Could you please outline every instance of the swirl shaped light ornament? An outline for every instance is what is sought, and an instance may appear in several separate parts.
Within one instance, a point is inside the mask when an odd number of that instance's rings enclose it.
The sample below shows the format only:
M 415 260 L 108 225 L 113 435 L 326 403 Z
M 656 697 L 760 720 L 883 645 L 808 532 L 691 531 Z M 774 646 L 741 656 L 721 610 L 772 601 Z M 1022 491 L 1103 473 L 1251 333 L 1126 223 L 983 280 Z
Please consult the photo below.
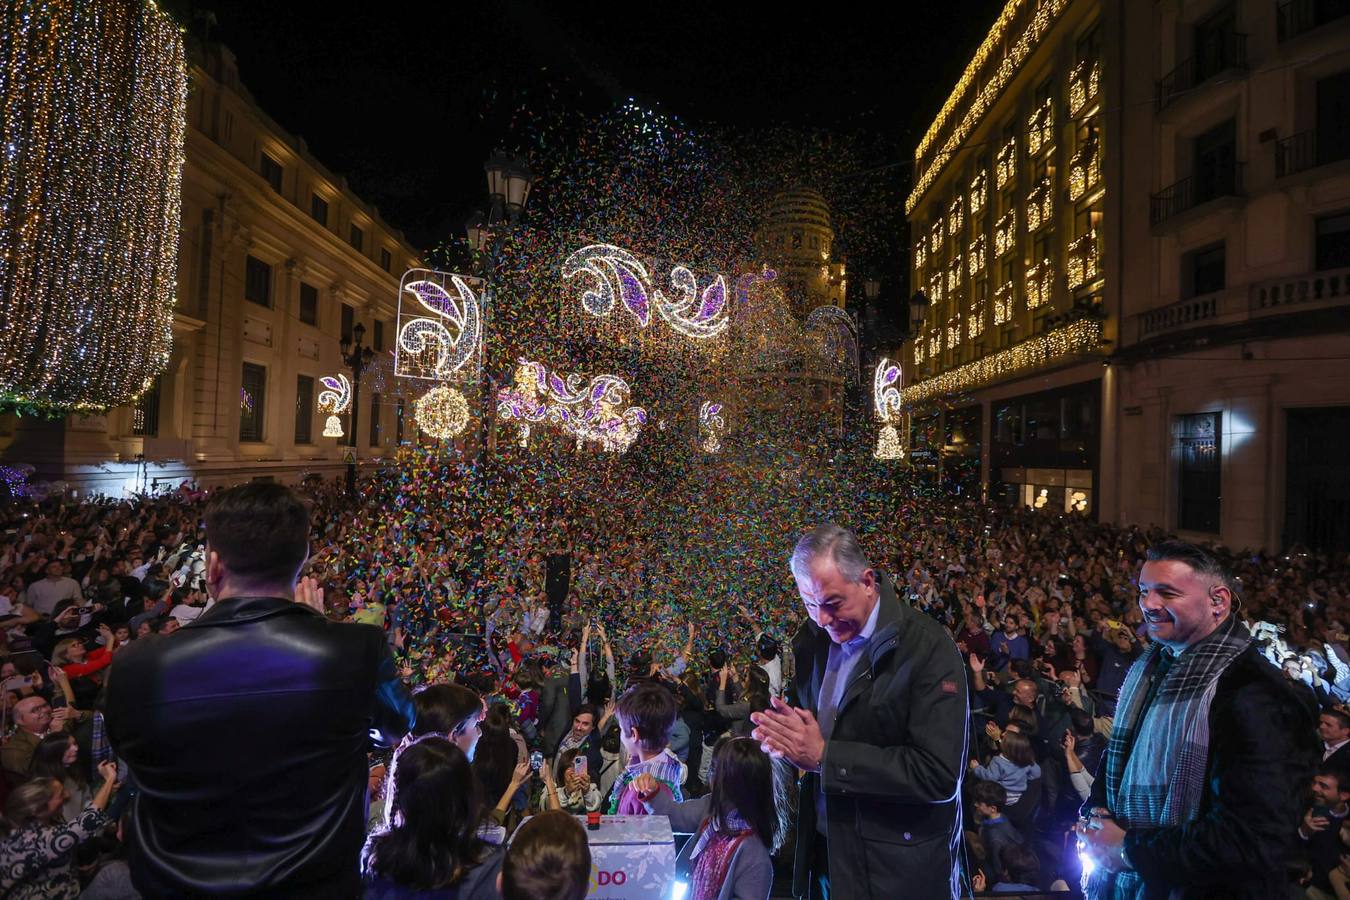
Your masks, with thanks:
M 899 365 L 891 362 L 888 358 L 882 358 L 877 365 L 874 376 L 874 408 L 878 417 L 883 424 L 874 453 L 874 458 L 881 460 L 903 459 L 905 454 L 904 448 L 893 420 L 898 417 L 901 411 L 901 397 L 898 387 L 901 371 Z
M 586 312 L 596 317 L 607 317 L 620 303 L 642 330 L 652 323 L 652 311 L 673 330 L 694 340 L 704 340 L 721 334 L 729 326 L 727 281 L 723 275 L 717 275 L 700 291 L 697 277 L 689 267 L 677 264 L 670 271 L 671 297 L 655 286 L 655 281 L 646 263 L 627 250 L 611 244 L 592 244 L 575 251 L 567 257 L 562 266 L 562 277 L 568 281 L 584 273 L 591 276 L 592 286 L 582 293 L 581 304 Z
M 474 374 L 469 365 L 481 345 L 482 324 L 480 300 L 462 276 L 431 270 L 413 269 L 405 273 L 399 295 L 398 332 L 395 344 L 395 376 L 442 381 L 458 376 Z M 413 302 L 405 306 L 405 298 L 410 298 Z
M 520 425 L 522 446 L 527 446 L 532 426 L 543 423 L 554 426 L 576 438 L 579 443 L 593 442 L 610 452 L 625 452 L 637 438 L 648 417 L 644 409 L 627 405 L 631 391 L 626 381 L 616 375 L 602 374 L 587 379 L 579 373 L 563 376 L 540 363 L 522 359 L 516 370 L 513 385 L 498 392 L 498 416 L 505 420 L 516 420 Z
M 453 438 L 462 432 L 469 422 L 469 411 L 467 401 L 457 390 L 444 384 L 433 388 L 415 402 L 415 419 L 420 430 L 431 437 L 444 440 Z
M 340 373 L 335 376 L 322 376 L 320 382 L 324 388 L 317 396 L 317 405 L 320 412 L 328 413 L 322 436 L 339 438 L 344 436 L 340 416 L 350 405 L 352 394 L 352 387 L 345 375 Z

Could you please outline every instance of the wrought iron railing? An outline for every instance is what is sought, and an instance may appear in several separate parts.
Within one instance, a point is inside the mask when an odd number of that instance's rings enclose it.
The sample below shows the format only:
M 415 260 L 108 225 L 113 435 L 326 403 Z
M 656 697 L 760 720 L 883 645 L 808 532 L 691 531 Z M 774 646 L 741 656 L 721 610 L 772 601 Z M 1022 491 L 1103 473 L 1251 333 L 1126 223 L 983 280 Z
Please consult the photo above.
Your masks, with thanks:
M 1210 168 L 1172 184 L 1150 197 L 1150 223 L 1155 225 L 1202 204 L 1221 197 L 1241 195 L 1244 163 L 1236 162 Z
M 1161 111 L 1180 96 L 1225 70 L 1246 68 L 1246 35 L 1235 32 L 1223 32 L 1202 43 L 1195 55 L 1179 64 L 1156 83 L 1155 92 L 1156 108 Z

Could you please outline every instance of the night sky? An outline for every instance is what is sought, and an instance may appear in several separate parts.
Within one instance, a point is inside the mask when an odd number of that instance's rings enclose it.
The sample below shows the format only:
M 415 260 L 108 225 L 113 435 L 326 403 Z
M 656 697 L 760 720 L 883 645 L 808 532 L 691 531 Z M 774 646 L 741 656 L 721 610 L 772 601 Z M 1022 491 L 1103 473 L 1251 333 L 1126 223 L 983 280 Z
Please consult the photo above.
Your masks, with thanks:
M 737 128 L 788 125 L 870 135 L 882 145 L 906 182 L 914 146 L 1002 5 L 1002 0 L 953 0 L 895 4 L 889 13 L 876 4 L 820 3 L 804 6 L 737 2 L 549 3 L 544 0 L 417 5 L 394 2 L 356 4 L 208 0 L 173 6 L 195 34 L 206 26 L 194 13 L 213 12 L 210 35 L 236 52 L 242 80 L 273 119 L 306 140 L 312 153 L 423 249 L 460 230 L 467 212 L 485 204 L 482 163 L 522 107 L 566 104 L 599 113 L 628 98 L 692 124 Z

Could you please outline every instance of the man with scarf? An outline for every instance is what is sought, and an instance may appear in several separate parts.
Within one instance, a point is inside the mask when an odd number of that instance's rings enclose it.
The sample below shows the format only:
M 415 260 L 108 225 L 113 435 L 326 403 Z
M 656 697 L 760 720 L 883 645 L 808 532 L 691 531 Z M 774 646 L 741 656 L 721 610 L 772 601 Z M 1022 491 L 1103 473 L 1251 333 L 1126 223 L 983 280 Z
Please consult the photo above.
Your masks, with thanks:
M 1317 712 L 1311 695 L 1291 684 L 1260 655 L 1247 629 L 1233 613 L 1239 585 L 1208 550 L 1172 539 L 1151 547 L 1138 579 L 1138 600 L 1152 642 L 1130 669 L 1120 693 L 1112 736 L 1077 831 L 1085 867 L 1086 895 L 1093 900 L 1150 900 L 1168 898 L 1269 898 L 1287 894 L 1285 861 L 1299 818 L 1298 797 L 1318 756 L 1311 736 Z

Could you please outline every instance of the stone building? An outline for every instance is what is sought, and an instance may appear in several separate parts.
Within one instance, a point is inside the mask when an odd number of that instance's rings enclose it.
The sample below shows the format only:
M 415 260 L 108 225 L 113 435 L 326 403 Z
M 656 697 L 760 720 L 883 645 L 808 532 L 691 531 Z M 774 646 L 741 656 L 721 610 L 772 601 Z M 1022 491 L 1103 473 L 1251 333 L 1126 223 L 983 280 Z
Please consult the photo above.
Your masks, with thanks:
M 76 490 L 110 493 L 171 488 L 187 478 L 207 486 L 263 477 L 292 482 L 311 472 L 329 476 L 341 470 L 350 449 L 360 462 L 391 455 L 397 443 L 412 436 L 412 401 L 393 380 L 391 355 L 400 275 L 419 264 L 418 251 L 309 152 L 303 140 L 287 133 L 260 108 L 241 81 L 233 54 L 221 45 L 190 44 L 190 80 L 174 346 L 169 367 L 134 405 L 96 416 L 70 416 L 55 421 L 0 419 L 0 444 L 5 462 L 35 464 L 35 479 L 62 479 Z M 343 417 L 345 439 L 325 438 L 317 401 L 322 376 L 344 372 L 338 343 L 360 323 L 377 356 L 361 383 L 356 433 L 352 434 L 350 413 Z

